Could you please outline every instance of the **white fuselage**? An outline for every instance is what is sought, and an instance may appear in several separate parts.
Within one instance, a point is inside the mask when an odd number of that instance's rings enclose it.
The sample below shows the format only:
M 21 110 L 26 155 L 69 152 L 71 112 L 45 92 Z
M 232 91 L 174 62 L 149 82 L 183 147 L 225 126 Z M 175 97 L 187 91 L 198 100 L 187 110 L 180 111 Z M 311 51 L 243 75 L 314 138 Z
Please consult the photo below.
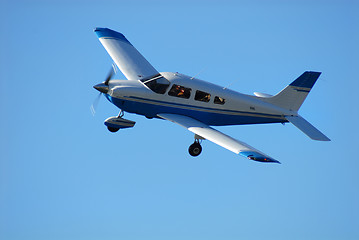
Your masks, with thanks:
M 210 125 L 230 125 L 251 124 L 268 123 L 287 122 L 283 115 L 288 115 L 287 111 L 274 105 L 261 100 L 262 98 L 243 94 L 230 90 L 208 82 L 177 73 L 164 72 L 160 74 L 168 81 L 168 88 L 163 92 L 157 93 L 150 89 L 145 83 L 138 80 L 111 80 L 109 87 L 110 90 L 106 96 L 113 103 L 121 109 L 125 111 L 138 114 L 143 115 L 149 118 L 157 117 L 158 114 L 165 113 L 174 113 L 188 116 Z M 176 92 L 176 87 L 185 89 L 186 96 L 175 94 L 180 92 Z

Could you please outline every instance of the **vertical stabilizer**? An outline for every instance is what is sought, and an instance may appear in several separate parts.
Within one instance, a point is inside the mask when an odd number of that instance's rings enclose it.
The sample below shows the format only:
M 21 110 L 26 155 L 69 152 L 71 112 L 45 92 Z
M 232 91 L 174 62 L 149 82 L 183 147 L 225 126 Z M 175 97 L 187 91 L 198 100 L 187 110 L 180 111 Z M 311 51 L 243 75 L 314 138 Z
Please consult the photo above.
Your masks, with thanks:
M 276 95 L 272 97 L 266 98 L 266 101 L 275 105 L 291 111 L 297 112 L 306 98 L 312 88 L 319 77 L 321 73 L 319 72 L 306 71 L 299 77 L 289 85 Z

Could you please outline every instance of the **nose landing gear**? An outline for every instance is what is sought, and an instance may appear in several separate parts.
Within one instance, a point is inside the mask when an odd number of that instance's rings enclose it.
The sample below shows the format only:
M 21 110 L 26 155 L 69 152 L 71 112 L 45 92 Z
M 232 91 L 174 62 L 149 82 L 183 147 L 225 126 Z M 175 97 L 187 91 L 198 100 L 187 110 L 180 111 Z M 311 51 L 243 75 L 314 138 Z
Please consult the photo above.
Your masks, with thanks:
M 117 117 L 111 117 L 105 120 L 104 124 L 105 124 L 110 132 L 116 132 L 120 129 L 129 128 L 133 127 L 135 124 L 135 122 L 122 118 L 124 114 L 122 109 Z
M 107 126 L 107 128 L 110 132 L 114 133 L 118 131 L 120 128 L 118 128 Z

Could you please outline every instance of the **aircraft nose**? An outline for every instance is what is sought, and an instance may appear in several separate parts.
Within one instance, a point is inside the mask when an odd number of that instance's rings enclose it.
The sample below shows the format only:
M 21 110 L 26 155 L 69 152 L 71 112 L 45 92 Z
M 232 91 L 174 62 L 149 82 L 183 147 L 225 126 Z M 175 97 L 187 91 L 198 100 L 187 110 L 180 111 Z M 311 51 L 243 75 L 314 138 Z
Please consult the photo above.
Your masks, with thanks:
M 100 92 L 107 94 L 109 90 L 109 86 L 103 83 L 99 83 L 101 84 L 98 84 L 94 86 L 93 87 Z

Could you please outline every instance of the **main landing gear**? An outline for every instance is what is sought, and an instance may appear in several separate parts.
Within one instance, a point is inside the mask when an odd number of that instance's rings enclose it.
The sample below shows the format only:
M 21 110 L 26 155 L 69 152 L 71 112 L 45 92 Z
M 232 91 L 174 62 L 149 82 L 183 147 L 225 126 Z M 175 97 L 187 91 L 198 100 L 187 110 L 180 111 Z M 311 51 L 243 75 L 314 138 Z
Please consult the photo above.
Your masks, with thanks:
M 196 135 L 195 136 L 195 142 L 191 145 L 190 146 L 188 150 L 190 155 L 194 157 L 198 156 L 202 152 L 202 148 L 200 144 L 200 140 L 201 142 L 204 138 L 200 137 L 202 136 Z
M 199 156 L 202 150 L 202 148 L 199 142 L 197 141 L 195 141 L 191 146 L 190 144 L 189 150 L 188 148 L 189 154 L 194 157 Z

